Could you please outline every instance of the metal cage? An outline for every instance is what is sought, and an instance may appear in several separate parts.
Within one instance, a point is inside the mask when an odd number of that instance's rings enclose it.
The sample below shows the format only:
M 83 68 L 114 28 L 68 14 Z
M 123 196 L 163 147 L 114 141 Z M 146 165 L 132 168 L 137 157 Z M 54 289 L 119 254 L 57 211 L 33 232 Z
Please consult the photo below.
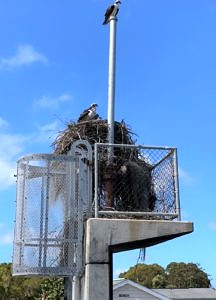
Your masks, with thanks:
M 176 148 L 166 147 L 160 147 L 136 145 L 116 144 L 108 144 L 96 143 L 95 149 L 95 217 L 109 217 L 126 218 L 130 217 L 146 219 L 163 219 L 167 220 L 180 219 L 180 209 L 178 183 L 177 152 Z
M 23 158 L 18 161 L 17 181 L 17 199 L 16 220 L 13 259 L 13 275 L 37 275 L 44 276 L 48 275 L 57 276 L 64 276 L 79 275 L 83 269 L 83 227 L 84 219 L 90 216 L 92 209 L 91 154 L 91 148 L 88 143 L 79 141 L 72 148 L 69 155 L 37 154 L 30 155 Z

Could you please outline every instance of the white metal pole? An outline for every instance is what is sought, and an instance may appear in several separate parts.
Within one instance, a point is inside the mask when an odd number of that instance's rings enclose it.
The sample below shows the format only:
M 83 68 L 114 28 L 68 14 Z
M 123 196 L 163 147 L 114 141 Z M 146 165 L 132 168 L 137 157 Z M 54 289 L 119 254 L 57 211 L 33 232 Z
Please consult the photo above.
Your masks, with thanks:
M 114 123 L 115 93 L 115 77 L 116 57 L 116 28 L 117 18 L 115 17 L 111 17 L 110 20 L 110 36 L 109 57 L 109 63 L 108 84 L 108 140 L 109 144 L 113 144 L 114 142 Z
M 72 299 L 70 300 L 80 300 L 81 295 L 80 290 L 81 292 L 80 281 L 80 280 L 78 276 L 73 276 L 72 289 Z

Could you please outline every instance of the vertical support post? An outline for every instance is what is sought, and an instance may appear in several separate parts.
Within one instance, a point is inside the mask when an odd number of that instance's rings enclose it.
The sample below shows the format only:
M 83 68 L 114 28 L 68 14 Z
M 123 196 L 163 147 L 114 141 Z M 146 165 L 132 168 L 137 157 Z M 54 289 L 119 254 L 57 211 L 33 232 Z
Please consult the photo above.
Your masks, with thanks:
M 23 265 L 24 265 L 23 258 L 24 260 L 24 244 L 23 239 L 24 233 L 24 226 L 26 203 L 26 179 L 28 175 L 28 170 L 29 166 L 25 164 L 23 164 L 23 170 L 24 168 L 23 175 L 23 185 L 21 199 L 22 199 L 21 206 L 20 228 L 19 241 L 20 242 L 21 240 L 21 246 L 19 250 L 19 267 Z M 18 214 L 16 217 L 17 220 L 18 216 Z M 18 176 L 18 180 L 20 180 L 20 179 Z M 17 201 L 19 200 L 20 201 L 18 198 Z M 17 175 L 19 176 L 19 174 Z
M 74 298 L 72 296 L 72 277 L 65 277 L 64 280 L 64 291 L 65 289 L 64 293 L 65 295 L 64 299 L 67 300 L 74 300 Z
M 49 223 L 48 225 L 49 219 L 49 199 L 50 181 L 50 160 L 47 160 L 47 175 L 46 190 L 45 205 L 45 209 L 44 232 L 44 247 L 43 262 L 43 266 L 44 268 L 47 267 L 47 261 L 48 239 L 48 229 Z
M 99 168 L 98 163 L 98 146 L 99 145 L 95 144 L 94 149 L 94 169 L 95 167 L 94 174 L 94 178 L 95 182 L 94 185 L 95 183 L 94 191 L 95 213 L 95 218 L 98 218 L 98 205 L 99 207 L 98 198 L 98 166 Z
M 22 267 L 24 264 L 24 242 L 23 238 L 24 234 L 25 211 L 26 207 L 26 179 L 28 172 L 27 165 L 18 161 L 17 170 L 17 184 L 16 205 L 16 215 L 15 236 L 13 252 L 13 264 L 15 264 L 16 264 L 16 268 L 14 271 L 14 265 L 13 266 L 13 273 L 17 272 L 17 265 L 18 263 L 18 268 Z M 18 249 L 18 253 L 17 255 L 17 251 Z
M 65 230 L 65 244 L 67 256 L 67 266 L 71 265 L 71 261 L 74 261 L 74 233 L 76 209 L 75 202 L 76 204 L 76 158 L 75 153 L 73 153 L 73 157 L 74 159 L 69 163 L 67 163 L 67 174 L 68 178 L 67 183 L 68 206 L 68 210 L 66 211 L 65 220 L 66 227 Z M 74 300 L 74 291 L 73 276 L 70 276 L 65 278 L 64 282 L 65 288 L 65 295 L 66 300 Z M 68 155 L 72 156 L 72 150 L 68 151 Z
M 67 300 L 81 300 L 81 274 L 84 268 L 83 247 L 83 233 L 84 211 L 88 216 L 91 214 L 92 190 L 92 180 L 90 170 L 90 165 L 92 162 L 92 149 L 90 144 L 84 140 L 79 140 L 74 142 L 68 154 L 68 155 L 72 156 L 72 163 L 70 163 L 68 171 L 68 195 L 70 203 L 69 204 L 70 207 L 69 212 L 70 229 L 68 237 L 70 249 L 68 251 L 69 255 L 68 259 L 72 259 L 67 263 L 75 264 L 74 275 L 66 278 L 65 279 L 65 295 L 67 296 Z M 85 161 L 89 161 L 89 166 Z M 89 186 L 88 179 L 90 183 Z
M 174 172 L 175 188 L 176 205 L 176 211 L 178 215 L 178 219 L 180 222 L 181 218 L 180 206 L 179 189 L 179 185 L 178 170 L 177 153 L 177 149 L 174 149 L 173 155 L 174 165 Z
M 116 16 L 111 16 L 109 21 L 110 25 L 110 34 L 109 57 L 109 62 L 108 85 L 108 143 L 110 144 L 114 144 L 114 126 L 115 100 L 115 91 L 116 57 L 116 26 L 117 20 Z M 106 207 L 112 207 L 113 205 L 112 195 L 113 195 L 112 171 L 111 167 L 113 154 L 113 147 L 108 147 L 108 159 L 107 174 L 110 173 L 108 176 L 105 189 L 106 189 Z
M 70 298 L 69 300 L 80 300 L 81 298 L 81 290 L 80 281 L 80 277 L 76 276 L 73 276 L 72 289 L 72 299 Z
M 110 36 L 109 57 L 109 64 L 108 85 L 108 142 L 111 144 L 115 143 L 114 142 L 114 117 L 115 97 L 115 77 L 116 57 L 116 28 L 117 18 L 115 17 L 111 17 L 110 20 Z
M 45 185 L 44 174 L 40 175 L 42 176 L 41 181 L 42 179 L 41 190 L 41 199 L 40 216 L 40 234 L 39 251 L 39 261 L 38 266 L 41 267 L 42 265 L 42 252 L 43 246 L 42 241 L 44 225 L 44 212 L 45 192 L 44 194 Z

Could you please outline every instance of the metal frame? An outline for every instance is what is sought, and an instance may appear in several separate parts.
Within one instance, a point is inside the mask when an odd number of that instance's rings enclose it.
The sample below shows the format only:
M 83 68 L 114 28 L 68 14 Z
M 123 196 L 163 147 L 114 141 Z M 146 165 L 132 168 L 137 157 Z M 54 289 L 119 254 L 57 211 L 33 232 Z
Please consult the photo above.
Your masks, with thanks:
M 168 219 L 170 220 L 175 219 L 180 220 L 180 204 L 179 193 L 178 174 L 177 151 L 177 149 L 173 147 L 161 146 L 150 146 L 138 145 L 118 144 L 100 143 L 96 143 L 94 150 L 95 158 L 94 156 L 95 162 L 94 160 L 95 170 L 94 177 L 95 183 L 94 192 L 95 216 L 96 218 L 109 216 L 114 217 L 128 218 L 129 217 L 143 217 L 146 219 Z M 98 182 L 99 173 L 98 175 L 99 163 L 98 159 L 99 151 L 100 147 L 108 147 L 108 153 L 111 152 L 109 149 L 115 147 L 134 148 L 158 150 L 166 150 L 170 152 L 154 165 L 153 169 L 163 162 L 169 155 L 173 154 L 174 177 L 175 207 L 175 213 L 164 213 L 163 211 L 159 212 L 142 212 L 136 211 L 138 212 L 107 210 L 99 210 L 99 206 L 98 191 L 99 187 Z
M 13 262 L 13 275 L 33 275 L 44 276 L 48 275 L 57 276 L 79 276 L 83 271 L 84 266 L 83 257 L 83 228 L 84 220 L 92 215 L 92 149 L 88 142 L 80 140 L 74 143 L 69 151 L 68 155 L 42 154 L 34 154 L 23 157 L 18 161 L 17 180 L 17 203 L 15 232 Z M 59 192 L 58 187 L 62 195 L 59 201 L 63 201 L 60 207 L 60 212 L 58 206 L 53 208 L 51 202 L 53 198 L 57 197 L 55 193 Z M 59 215 L 57 223 L 53 223 L 52 216 L 53 210 L 55 210 L 55 216 Z M 63 265 L 59 260 L 63 257 L 64 261 Z

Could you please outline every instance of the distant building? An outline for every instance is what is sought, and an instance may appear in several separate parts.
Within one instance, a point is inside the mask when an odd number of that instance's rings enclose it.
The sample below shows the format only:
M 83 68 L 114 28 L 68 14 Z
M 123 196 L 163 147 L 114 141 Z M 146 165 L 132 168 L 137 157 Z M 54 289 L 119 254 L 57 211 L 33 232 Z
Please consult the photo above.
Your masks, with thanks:
M 130 280 L 126 279 L 118 279 L 113 281 L 113 300 L 127 300 L 131 299 L 136 300 L 216 300 L 216 290 L 212 288 L 200 288 L 178 289 L 150 289 L 143 286 Z

